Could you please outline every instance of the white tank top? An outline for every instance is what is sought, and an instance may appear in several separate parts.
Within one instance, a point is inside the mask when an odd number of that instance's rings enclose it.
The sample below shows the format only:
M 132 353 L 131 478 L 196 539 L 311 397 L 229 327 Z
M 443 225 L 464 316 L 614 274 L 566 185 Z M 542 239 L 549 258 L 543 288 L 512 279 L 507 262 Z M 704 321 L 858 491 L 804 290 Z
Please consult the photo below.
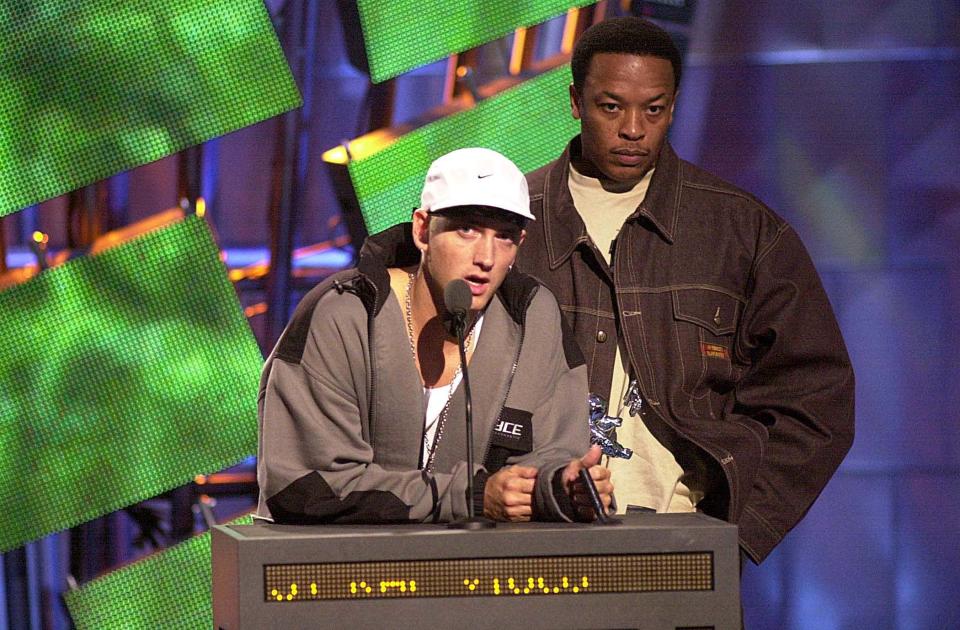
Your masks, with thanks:
M 427 462 L 435 440 L 441 414 L 451 399 L 462 378 L 462 370 L 457 370 L 453 380 L 447 385 L 433 388 L 423 387 L 425 415 L 424 424 L 424 436 L 420 463 L 422 468 Z M 475 349 L 478 343 L 484 317 L 482 313 L 475 322 L 472 332 L 472 344 Z

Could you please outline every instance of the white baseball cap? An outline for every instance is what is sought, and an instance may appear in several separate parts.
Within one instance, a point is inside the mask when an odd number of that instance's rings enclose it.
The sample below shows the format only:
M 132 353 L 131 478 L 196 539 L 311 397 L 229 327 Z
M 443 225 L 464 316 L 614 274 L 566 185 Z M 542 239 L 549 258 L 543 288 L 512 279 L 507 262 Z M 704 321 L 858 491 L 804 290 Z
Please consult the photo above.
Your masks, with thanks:
M 536 220 L 529 210 L 529 198 L 527 182 L 523 174 L 512 161 L 496 151 L 484 148 L 463 148 L 445 154 L 432 163 L 426 176 L 421 196 L 421 209 L 431 213 L 459 206 L 488 206 L 518 215 L 527 220 Z

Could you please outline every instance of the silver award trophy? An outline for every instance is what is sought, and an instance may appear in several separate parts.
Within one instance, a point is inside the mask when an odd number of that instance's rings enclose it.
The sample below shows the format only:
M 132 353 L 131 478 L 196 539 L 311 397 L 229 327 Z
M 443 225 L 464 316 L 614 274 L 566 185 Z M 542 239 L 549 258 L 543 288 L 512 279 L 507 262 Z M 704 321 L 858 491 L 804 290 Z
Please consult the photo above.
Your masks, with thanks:
M 626 406 L 631 417 L 635 417 L 640 413 L 643 400 L 636 379 L 634 379 L 630 382 L 624 398 L 624 406 Z
M 590 394 L 588 398 L 589 404 L 589 423 L 591 435 L 591 444 L 601 445 L 602 453 L 610 457 L 629 459 L 634 452 L 617 442 L 615 433 L 616 429 L 622 425 L 622 418 L 607 415 L 607 404 L 605 400 L 594 394 Z

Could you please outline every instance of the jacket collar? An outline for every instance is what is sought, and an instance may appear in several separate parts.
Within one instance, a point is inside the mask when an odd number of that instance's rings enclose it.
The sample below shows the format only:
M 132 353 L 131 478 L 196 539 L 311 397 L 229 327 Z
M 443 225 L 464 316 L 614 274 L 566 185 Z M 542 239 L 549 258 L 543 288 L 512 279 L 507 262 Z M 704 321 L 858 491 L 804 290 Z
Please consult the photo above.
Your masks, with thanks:
M 554 269 L 560 266 L 580 244 L 588 242 L 586 229 L 574 204 L 567 181 L 571 154 L 580 154 L 580 135 L 572 139 L 558 160 L 554 162 L 544 180 L 543 189 L 543 211 L 538 220 L 542 221 L 550 267 Z M 665 142 L 661 150 L 646 197 L 637 210 L 627 220 L 642 219 L 668 243 L 673 243 L 676 225 L 682 171 L 681 162 L 669 143 Z
M 358 289 L 358 293 L 371 314 L 378 315 L 390 293 L 390 278 L 387 269 L 391 267 L 402 267 L 419 264 L 421 254 L 412 240 L 412 223 L 405 222 L 368 237 L 361 248 L 357 269 L 366 281 Z M 513 268 L 507 275 L 497 294 L 511 318 L 522 325 L 527 306 L 540 284 L 532 277 Z

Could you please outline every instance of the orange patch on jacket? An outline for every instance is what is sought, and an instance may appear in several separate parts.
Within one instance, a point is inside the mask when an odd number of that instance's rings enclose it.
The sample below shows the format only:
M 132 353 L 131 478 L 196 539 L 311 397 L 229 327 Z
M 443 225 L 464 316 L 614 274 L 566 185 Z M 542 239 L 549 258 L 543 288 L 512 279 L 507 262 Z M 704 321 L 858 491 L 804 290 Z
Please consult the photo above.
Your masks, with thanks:
M 730 355 L 728 349 L 725 347 L 720 345 L 701 342 L 700 344 L 701 354 L 706 357 L 711 358 L 716 358 L 730 361 Z

